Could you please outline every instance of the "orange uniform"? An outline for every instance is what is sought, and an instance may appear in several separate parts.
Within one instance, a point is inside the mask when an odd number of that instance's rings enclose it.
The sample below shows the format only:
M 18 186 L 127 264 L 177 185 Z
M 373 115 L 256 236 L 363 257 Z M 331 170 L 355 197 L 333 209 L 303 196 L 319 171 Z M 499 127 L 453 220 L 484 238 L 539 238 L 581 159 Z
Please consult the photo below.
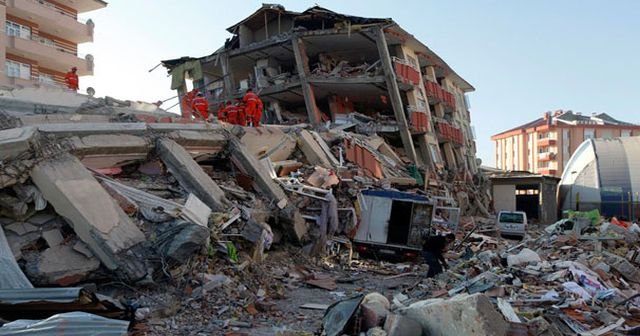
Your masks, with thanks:
M 262 110 L 263 104 L 261 100 L 252 90 L 248 90 L 243 98 L 243 102 L 245 103 L 246 112 L 246 116 L 247 122 L 252 124 L 255 128 L 256 127 L 260 126 L 260 122 L 262 114 Z
M 192 104 L 193 100 L 196 96 L 197 92 L 196 90 L 194 90 L 187 92 L 182 98 L 182 106 L 181 110 L 182 114 L 182 118 L 191 120 L 192 114 Z
M 209 110 L 209 105 L 206 99 L 200 94 L 198 94 L 193 100 L 191 104 L 191 109 L 195 112 L 195 116 L 196 118 L 200 118 L 204 120 L 208 120 L 209 113 L 208 108 Z
M 242 104 L 241 104 L 237 107 L 238 111 L 238 115 L 237 124 L 241 126 L 246 126 L 247 124 L 246 109 L 246 105 Z
M 220 104 L 218 109 L 217 116 L 218 121 L 227 121 L 226 107 L 224 104 Z
M 226 119 L 229 123 L 234 124 L 238 124 L 239 110 L 237 106 L 230 104 L 231 105 L 227 105 L 224 109 L 224 114 L 226 115 Z
M 64 78 L 66 84 L 68 88 L 77 91 L 79 88 L 79 78 L 74 69 L 66 73 Z

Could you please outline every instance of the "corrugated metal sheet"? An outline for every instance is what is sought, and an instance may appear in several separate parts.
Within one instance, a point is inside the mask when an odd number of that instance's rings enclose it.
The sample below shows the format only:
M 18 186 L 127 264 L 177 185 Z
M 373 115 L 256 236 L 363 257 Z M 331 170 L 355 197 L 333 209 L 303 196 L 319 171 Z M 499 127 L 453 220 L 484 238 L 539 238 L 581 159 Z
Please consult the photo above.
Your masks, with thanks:
M 17 304 L 35 301 L 45 301 L 55 303 L 69 303 L 80 299 L 83 288 L 77 287 L 73 287 L 69 288 L 42 288 L 20 289 L 0 289 L 0 303 L 5 304 Z
M 127 330 L 130 322 L 126 321 L 105 318 L 100 316 L 82 312 L 71 312 L 69 313 L 57 314 L 43 320 L 19 320 L 6 324 L 0 328 L 0 336 L 18 335 L 41 336 L 57 335 L 72 336 L 118 336 L 127 335 Z
M 0 318 L 11 321 L 14 320 L 27 318 L 32 319 L 41 319 L 46 318 L 55 314 L 79 311 L 96 314 L 106 317 L 127 319 L 132 315 L 133 311 L 124 306 L 112 298 L 105 296 L 93 293 L 81 288 L 33 288 L 29 289 L 13 289 L 9 290 L 5 289 L 0 290 Z
M 17 263 L 1 226 L 0 227 L 0 288 L 33 288 L 33 286 L 19 267 Z

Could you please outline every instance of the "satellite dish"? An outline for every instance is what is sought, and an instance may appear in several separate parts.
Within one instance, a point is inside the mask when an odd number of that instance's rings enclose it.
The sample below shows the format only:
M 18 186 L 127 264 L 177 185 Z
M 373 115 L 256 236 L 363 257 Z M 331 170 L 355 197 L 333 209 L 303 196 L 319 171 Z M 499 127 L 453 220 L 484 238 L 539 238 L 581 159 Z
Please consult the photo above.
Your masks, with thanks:
M 95 93 L 95 89 L 91 87 L 89 87 L 86 89 L 86 93 L 91 97 L 94 97 Z

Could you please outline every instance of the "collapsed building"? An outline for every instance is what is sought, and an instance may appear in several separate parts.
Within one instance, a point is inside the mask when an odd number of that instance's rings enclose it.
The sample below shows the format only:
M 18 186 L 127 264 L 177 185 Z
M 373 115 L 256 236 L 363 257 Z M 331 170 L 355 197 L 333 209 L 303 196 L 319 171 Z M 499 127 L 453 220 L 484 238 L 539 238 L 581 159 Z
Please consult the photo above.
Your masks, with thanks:
M 281 5 L 265 4 L 251 15 L 227 29 L 233 36 L 211 55 L 197 58 L 189 57 L 162 61 L 172 76 L 171 88 L 181 97 L 187 93 L 187 79 L 192 81 L 192 86 L 206 92 L 210 105 L 216 108 L 226 101 L 241 98 L 247 88 L 253 88 L 265 103 L 263 124 L 308 124 L 317 129 L 328 128 L 368 135 L 376 134 L 393 147 L 393 154 L 404 164 L 415 165 L 423 171 L 427 189 L 435 195 L 456 201 L 458 189 L 474 194 L 462 198 L 480 199 L 476 207 L 486 210 L 489 198 L 486 190 L 465 187 L 480 180 L 467 94 L 475 90 L 435 53 L 391 19 L 367 18 L 341 14 L 316 6 L 300 13 L 287 10 Z M 375 172 L 377 167 L 366 167 Z

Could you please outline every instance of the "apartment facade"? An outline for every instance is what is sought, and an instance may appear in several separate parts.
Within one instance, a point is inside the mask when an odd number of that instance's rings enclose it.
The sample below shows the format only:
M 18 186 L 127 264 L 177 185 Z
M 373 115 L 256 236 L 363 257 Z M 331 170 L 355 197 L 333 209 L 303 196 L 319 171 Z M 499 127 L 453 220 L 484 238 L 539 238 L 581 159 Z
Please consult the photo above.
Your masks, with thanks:
M 162 62 L 172 75 L 172 87 L 181 96 L 192 87 L 199 87 L 206 95 L 214 109 L 227 100 L 241 98 L 247 88 L 255 88 L 266 105 L 262 123 L 281 124 L 308 123 L 317 126 L 330 122 L 334 124 L 357 124 L 361 132 L 382 134 L 397 147 L 405 149 L 403 155 L 419 165 L 439 172 L 446 170 L 452 175 L 465 172 L 477 174 L 476 147 L 471 125 L 469 106 L 466 94 L 475 90 L 435 53 L 392 20 L 360 17 L 337 13 L 318 6 L 310 8 L 303 12 L 292 12 L 279 5 L 265 4 L 254 13 L 226 30 L 233 35 L 224 45 L 211 55 L 198 58 L 187 57 Z M 193 85 L 187 85 L 187 78 Z
M 571 156 L 584 140 L 592 139 L 640 136 L 640 125 L 633 124 L 617 120 L 604 113 L 587 116 L 580 113 L 559 110 L 554 112 L 547 112 L 540 118 L 528 123 L 492 136 L 495 147 L 496 168 L 504 170 L 515 170 L 528 171 L 539 174 L 560 177 Z
M 72 67 L 76 67 L 79 76 L 87 76 L 93 74 L 94 61 L 92 55 L 82 55 L 77 52 L 79 44 L 93 41 L 94 23 L 90 20 L 84 22 L 78 19 L 78 14 L 103 8 L 108 4 L 101 0 L 0 0 L 0 17 L 4 18 L 4 33 L 0 35 L 0 60 L 4 65 L 4 70 L 0 76 L 0 84 L 30 86 L 35 84 L 58 85 L 64 85 L 64 75 Z

